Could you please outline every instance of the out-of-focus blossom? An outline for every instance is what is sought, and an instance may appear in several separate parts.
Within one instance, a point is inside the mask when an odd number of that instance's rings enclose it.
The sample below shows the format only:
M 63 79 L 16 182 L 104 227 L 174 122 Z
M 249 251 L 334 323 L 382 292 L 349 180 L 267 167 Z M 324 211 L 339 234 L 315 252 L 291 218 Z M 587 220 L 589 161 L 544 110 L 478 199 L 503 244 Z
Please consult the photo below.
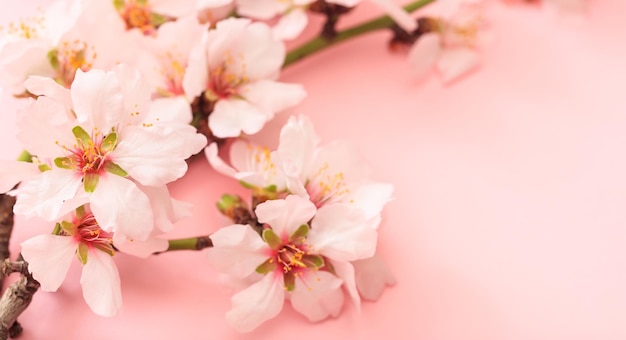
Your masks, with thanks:
M 480 48 L 489 38 L 489 34 L 486 29 L 486 24 L 482 14 L 483 8 L 482 2 L 478 0 L 447 0 L 441 4 L 446 5 L 441 17 L 427 18 L 422 21 L 425 27 L 420 27 L 422 33 L 409 51 L 409 59 L 418 77 L 423 77 L 435 68 L 445 83 L 450 82 L 470 72 L 478 67 L 480 63 Z
M 232 297 L 232 308 L 227 314 L 227 319 L 239 331 L 248 332 L 279 313 L 287 296 L 295 309 L 313 322 L 338 315 L 343 304 L 342 279 L 331 272 L 344 264 L 373 256 L 376 244 L 376 231 L 369 226 L 361 212 L 346 205 L 332 205 L 317 209 L 309 200 L 292 194 L 284 199 L 272 200 L 259 204 L 256 209 L 258 220 L 266 225 L 261 236 L 248 225 L 234 225 L 220 229 L 211 236 L 214 246 L 208 253 L 210 260 L 217 270 L 239 278 L 247 278 L 256 274 L 259 280 Z
M 221 138 L 236 137 L 242 133 L 255 134 L 278 112 L 298 104 L 306 96 L 302 86 L 295 84 L 288 84 L 276 81 L 285 57 L 285 46 L 273 38 L 270 28 L 262 23 L 252 23 L 247 19 L 230 18 L 219 22 L 215 28 L 205 33 L 201 43 L 192 52 L 183 82 L 183 87 L 187 96 L 191 98 L 201 96 L 214 105 L 208 120 L 208 125 L 214 135 Z

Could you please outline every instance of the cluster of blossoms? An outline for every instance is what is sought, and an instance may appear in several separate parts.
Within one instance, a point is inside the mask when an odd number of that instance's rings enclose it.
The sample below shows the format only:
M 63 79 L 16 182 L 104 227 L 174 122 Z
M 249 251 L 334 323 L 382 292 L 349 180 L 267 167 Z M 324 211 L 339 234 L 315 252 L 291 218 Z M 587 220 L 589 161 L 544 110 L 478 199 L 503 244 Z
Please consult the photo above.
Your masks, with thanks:
M 44 291 L 55 291 L 61 285 L 75 256 L 83 268 L 81 282 L 85 301 L 96 314 L 113 317 L 122 307 L 120 280 L 113 258 L 117 251 L 143 257 L 168 249 L 169 241 L 162 235 L 191 213 L 190 205 L 172 198 L 166 185 L 186 175 L 188 158 L 203 151 L 214 168 L 252 190 L 251 204 L 236 196 L 225 195 L 217 207 L 234 222 L 211 235 L 213 247 L 207 251 L 210 263 L 246 288 L 235 293 L 227 319 L 240 331 L 249 331 L 278 314 L 287 300 L 312 322 L 339 315 L 346 294 L 359 310 L 361 299 L 376 300 L 386 286 L 396 281 L 375 251 L 383 207 L 391 200 L 393 186 L 371 180 L 364 159 L 345 141 L 321 145 L 308 118 L 292 117 L 281 131 L 276 151 L 252 144 L 242 137 L 257 133 L 278 113 L 297 106 L 307 96 L 303 86 L 279 81 L 280 71 L 288 61 L 284 40 L 296 38 L 308 24 L 308 13 L 324 14 L 328 19 L 320 36 L 331 41 L 338 33 L 334 28 L 339 17 L 361 3 L 356 0 L 59 0 L 34 16 L 0 27 L 0 87 L 26 103 L 17 116 L 17 138 L 28 153 L 27 159 L 0 162 L 0 192 L 16 196 L 15 214 L 47 220 L 55 227 L 21 243 L 23 256 Z M 423 75 L 435 69 L 447 83 L 479 65 L 479 49 L 486 35 L 482 0 L 440 0 L 440 12 L 415 19 L 391 0 L 371 0 L 394 20 L 392 47 L 404 47 L 418 74 Z M 221 144 L 230 146 L 228 162 L 219 158 Z M 559 1 L 563 4 L 580 4 L 584 1 Z

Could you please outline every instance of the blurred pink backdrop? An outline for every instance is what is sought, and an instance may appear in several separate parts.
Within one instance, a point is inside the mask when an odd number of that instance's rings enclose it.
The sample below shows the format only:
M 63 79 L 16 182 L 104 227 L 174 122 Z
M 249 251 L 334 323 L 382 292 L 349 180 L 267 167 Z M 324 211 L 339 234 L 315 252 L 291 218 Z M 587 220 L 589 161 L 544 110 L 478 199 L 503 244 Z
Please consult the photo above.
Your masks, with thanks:
M 379 339 L 573 340 L 580 339 L 626 339 L 626 115 L 626 1 L 595 0 L 583 22 L 572 22 L 548 15 L 531 6 L 495 6 L 489 13 L 497 39 L 485 49 L 481 70 L 445 88 L 434 76 L 421 83 L 416 82 L 403 55 L 387 51 L 388 32 L 375 33 L 334 47 L 286 69 L 283 80 L 302 83 L 310 94 L 298 108 L 281 114 L 253 139 L 274 147 L 280 127 L 291 114 L 305 113 L 313 122 L 323 142 L 347 138 L 371 161 L 375 179 L 395 184 L 395 200 L 387 205 L 379 239 L 379 250 L 397 276 L 398 284 L 385 292 L 377 303 L 364 303 L 360 315 L 348 304 L 339 318 L 312 325 L 288 306 L 278 317 L 249 334 L 238 334 L 224 321 L 232 292 L 224 286 L 201 252 L 167 253 L 144 260 L 117 255 L 125 307 L 119 316 L 108 320 L 92 314 L 81 297 L 78 265 L 74 266 L 58 293 L 39 292 L 20 320 L 25 330 L 21 339 Z M 213 204 L 223 192 L 246 193 L 236 182 L 215 173 L 203 158 L 197 158 L 184 178 L 171 185 L 173 196 L 196 204 L 193 216 L 180 223 L 172 238 L 210 233 L 228 222 L 218 214 Z M 4 107 L 0 116 L 1 158 L 14 158 L 21 150 L 14 137 L 14 107 Z M 18 255 L 20 242 L 52 226 L 40 221 L 18 218 L 11 248 Z M 2 0 L 2 22 L 26 12 L 35 3 Z M 364 5 L 348 17 L 347 23 L 357 22 L 378 13 L 372 5 Z

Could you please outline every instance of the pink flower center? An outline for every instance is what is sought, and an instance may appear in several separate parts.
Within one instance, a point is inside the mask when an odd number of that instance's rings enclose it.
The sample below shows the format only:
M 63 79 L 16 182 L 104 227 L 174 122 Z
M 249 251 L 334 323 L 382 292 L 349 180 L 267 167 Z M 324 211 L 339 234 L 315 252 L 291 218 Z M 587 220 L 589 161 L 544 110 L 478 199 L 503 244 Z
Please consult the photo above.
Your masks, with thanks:
M 82 42 L 78 40 L 74 40 L 73 42 L 64 41 L 56 52 L 57 63 L 56 68 L 58 74 L 57 81 L 63 85 L 69 88 L 73 81 L 77 70 L 88 71 L 93 67 L 93 62 L 97 56 L 93 46 L 89 46 L 86 42 Z
M 139 29 L 144 35 L 152 35 L 156 32 L 156 28 L 152 22 L 151 11 L 147 4 L 140 4 L 136 1 L 127 1 L 125 6 L 120 10 L 120 15 L 124 21 L 126 25 L 127 31 L 135 28 Z
M 293 271 L 299 268 L 306 268 L 308 267 L 303 258 L 306 253 L 302 248 L 301 250 L 298 246 L 291 244 L 285 244 L 281 249 L 277 250 L 275 257 L 278 264 L 281 266 L 284 273 L 288 273 Z
M 328 164 L 326 163 L 315 172 L 308 180 L 306 185 L 306 189 L 311 201 L 319 208 L 325 204 L 339 200 L 344 195 L 349 193 L 350 191 L 345 180 L 343 172 L 332 172 L 330 169 Z
M 102 230 L 92 213 L 88 213 L 81 219 L 75 218 L 74 223 L 77 227 L 74 237 L 79 241 L 88 245 L 100 248 L 110 248 L 112 251 L 112 240 L 113 234 Z
M 101 172 L 107 160 L 107 154 L 109 153 L 101 149 L 102 138 L 96 138 L 96 140 L 91 140 L 85 145 L 79 143 L 72 151 L 71 149 L 68 158 L 70 162 L 70 167 L 83 174 L 97 174 Z
M 213 101 L 224 99 L 234 96 L 239 95 L 239 88 L 249 82 L 249 79 L 244 75 L 239 75 L 229 70 L 229 66 L 234 65 L 234 59 L 229 55 L 227 55 L 226 59 L 220 66 L 209 71 L 209 81 L 207 85 L 207 98 Z M 239 65 L 235 65 L 243 70 L 240 74 L 245 74 L 245 64 L 242 60 Z

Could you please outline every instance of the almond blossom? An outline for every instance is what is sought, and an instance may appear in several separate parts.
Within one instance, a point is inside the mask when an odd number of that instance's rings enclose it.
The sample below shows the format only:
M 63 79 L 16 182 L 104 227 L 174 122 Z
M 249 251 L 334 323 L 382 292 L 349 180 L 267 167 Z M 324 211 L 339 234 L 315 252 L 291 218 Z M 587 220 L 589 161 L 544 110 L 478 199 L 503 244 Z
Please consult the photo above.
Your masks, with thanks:
M 28 216 L 36 215 L 48 220 L 55 220 L 68 208 L 89 202 L 93 213 L 102 228 L 108 232 L 114 231 L 115 242 L 147 240 L 154 229 L 154 215 L 150 199 L 140 186 L 158 188 L 182 176 L 187 170 L 186 159 L 206 146 L 206 139 L 185 122 L 173 119 L 176 113 L 162 111 L 151 106 L 149 86 L 136 70 L 121 65 L 111 71 L 92 70 L 88 72 L 78 71 L 70 91 L 45 78 L 31 78 L 27 84 L 29 91 L 40 96 L 18 118 L 19 131 L 18 138 L 43 166 L 43 172 L 24 182 L 17 191 L 17 200 L 14 211 Z
M 302 86 L 295 84 L 288 84 L 276 81 L 286 54 L 284 45 L 273 38 L 270 28 L 262 23 L 253 23 L 247 19 L 230 18 L 218 22 L 215 29 L 205 32 L 201 43 L 192 50 L 183 81 L 183 87 L 187 96 L 191 98 L 201 96 L 212 105 L 213 109 L 209 116 L 208 125 L 214 135 L 221 138 L 236 137 L 242 133 L 255 134 L 278 112 L 298 104 L 306 96 Z
M 440 4 L 443 8 L 441 17 L 428 18 L 422 22 L 427 26 L 409 51 L 409 59 L 418 77 L 424 77 L 431 69 L 435 68 L 441 77 L 444 83 L 448 83 L 476 69 L 480 63 L 480 47 L 490 39 L 482 13 L 483 5 L 481 0 L 445 0 Z
M 116 315 L 122 306 L 122 299 L 119 274 L 112 257 L 115 253 L 112 241 L 112 234 L 103 230 L 99 225 L 93 214 L 83 205 L 58 223 L 54 234 L 42 234 L 29 239 L 21 243 L 21 253 L 29 265 L 29 269 L 34 277 L 41 285 L 42 291 L 55 292 L 63 282 L 75 255 L 83 266 L 80 280 L 84 299 L 93 312 L 101 316 L 110 317 Z
M 211 236 L 214 247 L 208 250 L 209 259 L 216 269 L 237 278 L 257 277 L 257 281 L 232 297 L 232 308 L 226 315 L 227 320 L 239 331 L 248 332 L 277 315 L 283 307 L 285 298 L 289 299 L 294 309 L 313 322 L 338 315 L 343 304 L 342 284 L 344 280 L 341 268 L 350 261 L 371 257 L 375 251 L 377 232 L 367 224 L 362 212 L 347 205 L 340 204 L 323 207 L 317 210 L 314 204 L 304 198 L 291 194 L 284 199 L 270 200 L 258 205 L 255 212 L 260 222 L 266 224 L 261 236 L 248 225 L 233 225 L 220 229 Z M 348 278 L 347 284 L 353 283 L 354 279 Z

